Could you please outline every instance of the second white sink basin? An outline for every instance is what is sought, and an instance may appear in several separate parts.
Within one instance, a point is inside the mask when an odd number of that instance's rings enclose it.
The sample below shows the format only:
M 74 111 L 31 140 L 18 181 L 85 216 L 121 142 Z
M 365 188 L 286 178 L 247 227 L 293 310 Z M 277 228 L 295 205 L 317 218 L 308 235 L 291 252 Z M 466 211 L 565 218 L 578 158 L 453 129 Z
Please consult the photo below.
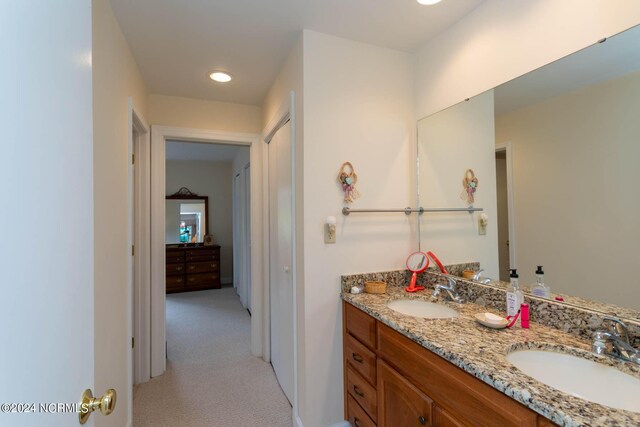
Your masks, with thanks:
M 507 355 L 507 360 L 527 375 L 545 384 L 568 394 L 596 403 L 614 408 L 636 412 L 640 412 L 640 379 L 627 374 L 612 367 L 569 354 L 538 350 L 520 350 L 512 352 Z
M 402 299 L 392 301 L 387 304 L 389 308 L 402 314 L 416 317 L 432 319 L 437 319 L 454 318 L 458 316 L 458 312 L 455 310 L 444 305 L 439 304 L 426 301 L 418 300 Z

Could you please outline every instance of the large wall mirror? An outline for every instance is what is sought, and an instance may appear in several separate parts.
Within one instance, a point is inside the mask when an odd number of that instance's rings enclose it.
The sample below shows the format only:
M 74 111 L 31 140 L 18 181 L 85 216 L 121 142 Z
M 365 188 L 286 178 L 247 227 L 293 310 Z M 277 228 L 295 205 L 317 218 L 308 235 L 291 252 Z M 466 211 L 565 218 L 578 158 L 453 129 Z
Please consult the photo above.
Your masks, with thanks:
M 188 244 L 203 243 L 205 237 L 208 233 L 208 197 L 195 194 L 183 187 L 179 191 L 172 195 L 166 196 L 165 209 L 165 244 Z
M 640 318 L 640 281 L 638 271 L 640 249 L 640 26 L 631 29 L 419 121 L 418 126 L 418 145 L 420 205 L 426 207 L 467 207 L 468 203 L 461 193 L 466 171 L 471 169 L 477 179 L 473 205 L 484 209 L 486 228 L 482 227 L 481 213 L 424 213 L 420 220 L 421 249 L 433 249 L 446 262 L 479 261 L 485 277 L 492 279 L 492 285 L 503 286 L 510 268 L 517 268 L 522 286 L 535 285 L 537 265 L 542 265 L 553 298 L 561 293 L 569 304 L 592 304 L 588 300 L 603 302 L 602 311 L 615 311 L 622 317 Z

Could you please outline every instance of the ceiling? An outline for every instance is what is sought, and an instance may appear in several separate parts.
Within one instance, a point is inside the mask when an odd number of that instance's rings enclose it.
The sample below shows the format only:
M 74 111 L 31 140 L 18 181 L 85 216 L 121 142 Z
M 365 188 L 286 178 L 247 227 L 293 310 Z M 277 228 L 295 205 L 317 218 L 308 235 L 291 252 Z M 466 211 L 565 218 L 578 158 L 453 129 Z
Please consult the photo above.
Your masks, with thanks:
M 250 150 L 246 147 L 226 144 L 199 143 L 176 141 L 167 141 L 166 146 L 166 160 L 197 161 L 226 162 L 231 163 L 241 150 Z
M 497 116 L 583 87 L 616 78 L 634 72 L 640 71 L 640 25 L 617 35 L 609 38 L 603 43 L 596 44 L 502 85 L 495 89 L 495 112 Z
M 261 105 L 263 99 L 303 28 L 380 46 L 411 52 L 476 8 L 484 0 L 445 0 L 433 6 L 422 6 L 413 0 L 123 0 L 110 0 L 116 17 L 127 40 L 149 90 L 153 93 L 255 105 Z M 235 78 L 230 84 L 216 84 L 208 79 L 208 74 L 214 70 L 228 71 Z

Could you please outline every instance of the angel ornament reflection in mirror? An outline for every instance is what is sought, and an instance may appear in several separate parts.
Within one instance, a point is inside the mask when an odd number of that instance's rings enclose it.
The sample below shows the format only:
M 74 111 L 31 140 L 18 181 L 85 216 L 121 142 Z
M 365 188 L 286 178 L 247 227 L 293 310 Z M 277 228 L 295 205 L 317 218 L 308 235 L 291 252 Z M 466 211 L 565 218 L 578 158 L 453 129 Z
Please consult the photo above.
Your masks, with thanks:
M 474 203 L 475 199 L 474 196 L 478 186 L 478 180 L 475 175 L 473 169 L 467 169 L 467 170 L 462 181 L 463 189 L 459 197 L 470 205 Z

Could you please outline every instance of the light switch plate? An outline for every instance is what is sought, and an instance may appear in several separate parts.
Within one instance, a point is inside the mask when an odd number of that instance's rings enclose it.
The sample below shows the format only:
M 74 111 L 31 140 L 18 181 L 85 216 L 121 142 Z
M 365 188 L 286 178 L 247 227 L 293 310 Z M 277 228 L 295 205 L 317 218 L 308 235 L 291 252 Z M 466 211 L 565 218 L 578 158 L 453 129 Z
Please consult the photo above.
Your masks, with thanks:
M 336 242 L 336 225 L 334 224 L 325 224 L 324 227 L 324 240 L 325 244 L 335 244 Z
M 486 221 L 483 221 L 482 217 L 480 215 L 478 218 L 478 234 L 481 235 L 486 235 Z

